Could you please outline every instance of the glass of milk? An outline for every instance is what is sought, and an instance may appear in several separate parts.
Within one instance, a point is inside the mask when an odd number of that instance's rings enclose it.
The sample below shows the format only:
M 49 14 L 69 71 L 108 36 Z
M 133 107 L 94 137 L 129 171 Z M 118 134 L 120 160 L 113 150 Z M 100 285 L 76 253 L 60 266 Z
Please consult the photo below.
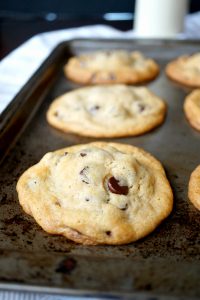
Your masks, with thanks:
M 178 33 L 182 32 L 184 24 L 184 18 L 187 12 L 188 8 L 188 0 L 136 0 L 135 13 L 135 20 L 134 25 L 135 33 L 138 37 L 161 38 L 171 38 L 175 37 Z

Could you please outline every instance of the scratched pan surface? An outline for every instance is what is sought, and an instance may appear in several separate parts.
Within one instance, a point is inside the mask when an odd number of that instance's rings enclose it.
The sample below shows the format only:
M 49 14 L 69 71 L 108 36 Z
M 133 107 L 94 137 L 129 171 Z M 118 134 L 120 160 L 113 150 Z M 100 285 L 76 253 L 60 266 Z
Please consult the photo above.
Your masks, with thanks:
M 192 171 L 200 162 L 200 134 L 190 127 L 184 116 L 182 108 L 184 97 L 190 91 L 169 81 L 164 74 L 164 67 L 168 61 L 182 54 L 195 52 L 199 50 L 200 43 L 193 41 L 189 42 L 179 41 L 148 41 L 137 40 L 133 41 L 111 40 L 76 40 L 61 45 L 25 87 L 4 114 L 0 130 L 0 145 L 2 158 L 9 145 L 14 139 L 13 133 L 18 132 L 18 139 L 1 164 L 0 196 L 0 287 L 13 289 L 56 292 L 77 295 L 104 295 L 133 296 L 139 299 L 150 299 L 154 298 L 167 299 L 171 297 L 200 297 L 200 261 L 199 232 L 200 216 L 198 212 L 187 199 L 187 188 L 189 177 Z M 34 220 L 23 212 L 19 205 L 15 188 L 17 180 L 22 172 L 39 160 L 46 152 L 74 144 L 91 142 L 95 139 L 69 134 L 64 134 L 50 127 L 46 122 L 45 114 L 49 105 L 55 97 L 78 86 L 66 80 L 62 71 L 62 66 L 71 55 L 101 49 L 115 49 L 138 50 L 157 60 L 161 68 L 161 73 L 156 80 L 148 84 L 149 88 L 164 99 L 168 105 L 168 113 L 164 124 L 155 130 L 142 136 L 136 137 L 112 139 L 114 141 L 135 145 L 143 148 L 151 153 L 163 163 L 172 186 L 175 198 L 173 212 L 154 232 L 145 238 L 129 245 L 121 246 L 82 246 L 69 241 L 62 237 L 47 234 L 36 224 Z M 20 129 L 25 122 L 24 130 L 21 134 Z M 33 116 L 33 106 L 37 108 Z

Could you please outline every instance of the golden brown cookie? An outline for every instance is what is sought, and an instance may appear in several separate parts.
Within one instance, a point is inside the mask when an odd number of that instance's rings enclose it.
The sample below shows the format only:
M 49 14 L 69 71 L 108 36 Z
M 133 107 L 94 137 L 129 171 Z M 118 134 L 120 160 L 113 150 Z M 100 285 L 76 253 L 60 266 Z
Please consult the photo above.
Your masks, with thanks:
M 196 129 L 200 131 L 200 89 L 196 89 L 198 90 L 195 90 L 186 97 L 184 104 L 184 111 L 187 118 L 190 124 Z
M 26 213 L 30 214 L 43 229 L 49 233 L 62 235 L 78 243 L 94 245 L 95 244 L 125 244 L 138 240 L 151 232 L 170 214 L 173 204 L 173 194 L 162 165 L 153 156 L 141 149 L 125 144 L 96 142 L 91 144 L 77 145 L 46 154 L 39 163 L 28 169 L 20 178 L 17 184 L 17 189 L 20 203 Z
M 115 50 L 111 51 L 102 51 L 83 54 L 79 56 L 70 58 L 68 62 L 64 68 L 65 75 L 70 79 L 78 83 L 85 84 L 113 84 L 117 83 L 134 84 L 142 83 L 146 81 L 153 80 L 157 76 L 159 72 L 159 68 L 157 64 L 154 60 L 145 57 L 139 52 L 129 52 L 121 50 Z
M 166 104 L 161 99 L 144 87 L 132 87 L 124 85 L 112 85 L 108 86 L 102 85 L 104 86 L 95 86 L 78 89 L 65 94 L 57 98 L 51 105 L 47 113 L 47 121 L 53 126 L 65 132 L 70 132 L 85 136 L 96 137 L 110 137 L 131 136 L 142 134 L 152 129 L 161 124 L 164 120 L 166 109 Z
M 170 62 L 166 67 L 166 73 L 169 78 L 183 85 L 190 87 L 200 87 L 200 53 L 195 53 L 197 54 L 190 55 L 186 55 L 179 57 L 176 59 Z
M 190 200 L 197 209 L 200 210 L 200 164 L 192 173 L 189 181 L 188 196 Z

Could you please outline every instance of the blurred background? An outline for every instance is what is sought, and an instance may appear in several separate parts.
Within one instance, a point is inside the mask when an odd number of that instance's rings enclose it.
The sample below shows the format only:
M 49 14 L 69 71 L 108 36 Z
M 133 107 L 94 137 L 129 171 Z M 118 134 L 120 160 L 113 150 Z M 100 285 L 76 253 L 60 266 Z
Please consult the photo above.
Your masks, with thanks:
M 33 1 L 21 0 L 0 0 L 0 58 L 2 58 L 19 45 L 35 34 L 58 29 L 65 29 L 69 28 L 95 24 L 106 24 L 123 31 L 129 30 L 133 27 L 134 21 L 134 15 L 135 1 L 133 0 L 84 0 L 85 1 L 77 0 L 72 1 L 66 0 L 58 0 L 54 1 L 50 0 L 37 0 Z M 200 1 L 196 0 L 191 0 L 189 6 L 189 13 L 195 12 L 200 10 Z

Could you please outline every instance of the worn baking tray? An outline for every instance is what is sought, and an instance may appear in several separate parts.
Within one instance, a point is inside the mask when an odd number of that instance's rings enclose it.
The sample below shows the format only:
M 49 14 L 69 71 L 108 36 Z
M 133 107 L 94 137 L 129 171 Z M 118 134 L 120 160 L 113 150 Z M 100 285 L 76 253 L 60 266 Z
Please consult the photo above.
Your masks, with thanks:
M 184 98 L 189 90 L 170 82 L 164 74 L 164 68 L 167 62 L 179 55 L 199 51 L 200 43 L 196 41 L 153 40 L 74 40 L 60 44 L 12 102 L 0 119 L 0 155 L 2 159 L 0 185 L 0 288 L 39 291 L 47 291 L 51 293 L 113 297 L 131 297 L 139 299 L 167 299 L 172 296 L 176 298 L 200 298 L 200 261 L 199 232 L 200 214 L 187 199 L 187 188 L 189 177 L 192 171 L 200 162 L 200 134 L 190 127 L 184 116 L 182 107 Z M 168 104 L 168 113 L 164 124 L 151 132 L 138 137 L 111 139 L 105 139 L 135 145 L 141 147 L 150 152 L 163 163 L 174 192 L 174 209 L 170 216 L 151 234 L 143 239 L 128 245 L 120 246 L 85 246 L 73 243 L 63 237 L 47 234 L 36 224 L 34 220 L 23 212 L 19 205 L 15 188 L 17 180 L 22 172 L 39 160 L 46 152 L 74 144 L 91 142 L 95 139 L 60 132 L 48 125 L 45 116 L 48 106 L 55 97 L 79 86 L 69 81 L 64 77 L 62 66 L 72 55 L 101 49 L 114 49 L 139 50 L 156 60 L 161 68 L 160 76 L 147 86 L 158 95 L 165 99 Z

